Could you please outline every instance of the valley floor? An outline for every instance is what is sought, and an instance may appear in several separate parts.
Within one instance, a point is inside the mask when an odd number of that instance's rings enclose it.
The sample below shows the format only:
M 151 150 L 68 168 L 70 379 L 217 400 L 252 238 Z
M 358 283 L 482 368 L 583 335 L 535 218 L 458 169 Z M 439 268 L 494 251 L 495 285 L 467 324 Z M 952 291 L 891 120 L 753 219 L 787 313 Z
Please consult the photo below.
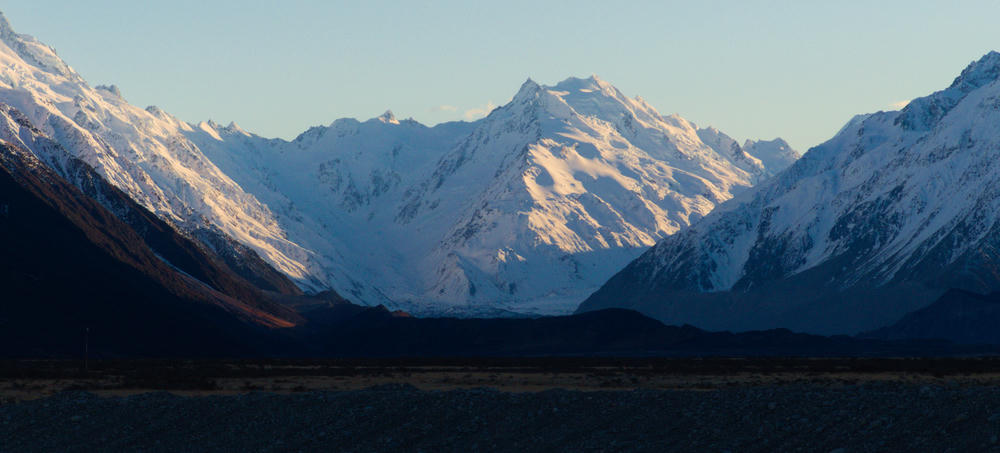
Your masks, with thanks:
M 84 375 L 76 362 L 11 362 L 0 364 L 0 451 L 640 451 L 1000 451 L 1000 359 L 539 359 L 499 360 L 413 361 L 97 362 Z

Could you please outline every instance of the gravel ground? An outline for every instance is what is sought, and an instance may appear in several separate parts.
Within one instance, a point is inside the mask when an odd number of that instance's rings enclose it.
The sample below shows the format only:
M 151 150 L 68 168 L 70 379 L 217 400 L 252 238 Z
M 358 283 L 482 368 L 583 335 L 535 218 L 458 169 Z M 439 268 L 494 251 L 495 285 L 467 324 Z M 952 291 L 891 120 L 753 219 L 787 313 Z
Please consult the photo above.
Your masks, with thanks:
M 357 391 L 183 397 L 163 392 L 117 397 L 100 397 L 84 392 L 65 392 L 55 396 L 0 406 L 0 450 L 7 452 L 54 451 L 421 451 L 430 452 L 453 451 L 789 451 L 850 452 L 875 451 L 1000 451 L 1000 388 L 972 386 L 925 386 L 896 383 L 869 383 L 855 386 L 790 385 L 709 390 L 650 390 L 595 392 L 552 390 L 535 393 L 510 393 L 487 390 L 421 391 L 406 385 L 392 385 Z

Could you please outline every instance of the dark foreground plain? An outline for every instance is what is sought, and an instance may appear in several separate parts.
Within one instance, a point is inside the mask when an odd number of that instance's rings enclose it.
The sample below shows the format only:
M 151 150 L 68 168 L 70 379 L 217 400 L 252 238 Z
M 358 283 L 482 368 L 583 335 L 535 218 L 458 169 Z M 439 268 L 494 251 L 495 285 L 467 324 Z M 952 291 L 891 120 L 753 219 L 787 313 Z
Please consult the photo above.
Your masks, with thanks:
M 0 451 L 823 451 L 1000 451 L 1000 358 L 909 359 L 495 359 L 264 361 L 103 361 L 89 364 L 84 372 L 80 362 L 5 362 L 0 369 Z

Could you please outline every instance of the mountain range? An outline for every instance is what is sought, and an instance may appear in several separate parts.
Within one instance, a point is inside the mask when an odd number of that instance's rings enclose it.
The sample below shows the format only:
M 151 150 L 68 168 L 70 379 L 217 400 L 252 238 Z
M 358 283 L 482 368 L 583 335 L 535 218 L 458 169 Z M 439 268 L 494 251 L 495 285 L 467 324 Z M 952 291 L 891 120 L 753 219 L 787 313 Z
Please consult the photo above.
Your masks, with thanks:
M 997 320 L 996 294 L 1000 294 L 1000 163 L 1000 53 L 991 52 L 967 67 L 947 89 L 913 100 L 903 110 L 855 116 L 831 139 L 801 156 L 782 140 L 739 142 L 713 127 L 700 127 L 677 115 L 663 116 L 641 98 L 630 98 L 599 77 L 570 78 L 546 87 L 528 79 L 511 99 L 478 121 L 425 125 L 387 113 L 366 121 L 344 119 L 309 129 L 292 140 L 264 138 L 232 124 L 187 123 L 155 107 L 132 107 L 114 85 L 91 87 L 47 45 L 13 30 L 0 13 L 0 231 L 5 252 L 0 257 L 4 303 L 0 305 L 0 356 L 72 355 L 83 333 L 104 356 L 158 355 L 626 354 L 783 351 L 797 354 L 796 342 L 826 351 L 910 351 L 924 346 L 947 352 L 950 345 L 921 341 L 934 337 L 965 344 L 1000 342 L 988 327 Z M 701 330 L 750 332 L 736 336 Z
M 612 309 L 571 316 L 509 319 L 414 318 L 385 308 L 357 306 L 329 291 L 306 297 L 286 280 L 271 275 L 270 286 L 284 288 L 283 292 L 261 290 L 235 273 L 217 253 L 152 214 L 100 178 L 88 165 L 69 157 L 64 160 L 75 167 L 78 181 L 88 180 L 105 201 L 99 202 L 55 172 L 28 150 L 8 143 L 1 143 L 0 156 L 0 283 L 5 295 L 0 306 L 0 358 L 263 357 L 386 357 L 545 356 L 613 355 L 617 356 L 766 355 L 908 355 L 931 352 L 942 354 L 985 353 L 993 348 L 954 346 L 946 342 L 861 340 L 844 337 L 830 338 L 794 333 L 783 329 L 735 334 L 709 332 L 689 326 L 668 326 L 633 311 Z M 9 123 L 29 128 L 15 110 L 7 106 L 2 110 Z M 104 206 L 115 205 L 119 216 Z
M 250 251 L 308 293 L 331 289 L 361 304 L 381 304 L 423 314 L 567 313 L 606 279 L 653 244 L 709 213 L 716 205 L 784 168 L 799 156 L 782 141 L 739 143 L 713 128 L 701 129 L 677 115 L 662 116 L 640 98 L 628 98 L 604 80 L 571 78 L 550 87 L 527 80 L 510 102 L 478 121 L 445 123 L 430 128 L 412 120 L 397 120 L 390 112 L 365 122 L 342 118 L 325 127 L 313 127 L 291 141 L 263 138 L 233 125 L 183 122 L 156 107 L 138 108 L 128 103 L 115 85 L 92 87 L 48 47 L 32 37 L 17 33 L 0 17 L 0 98 L 38 131 L 27 135 L 9 127 L 0 138 L 29 150 L 79 188 L 66 158 L 80 160 L 147 210 L 230 259 L 228 263 L 250 281 L 261 277 L 239 265 Z

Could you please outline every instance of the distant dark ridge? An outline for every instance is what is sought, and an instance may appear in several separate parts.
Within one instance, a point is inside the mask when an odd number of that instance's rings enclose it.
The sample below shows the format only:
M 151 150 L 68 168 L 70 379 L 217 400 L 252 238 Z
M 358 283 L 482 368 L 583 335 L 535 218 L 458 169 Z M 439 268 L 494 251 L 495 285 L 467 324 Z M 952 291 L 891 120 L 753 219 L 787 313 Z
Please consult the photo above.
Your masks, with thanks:
M 999 347 L 957 347 L 945 341 L 887 341 L 840 336 L 828 337 L 796 333 L 783 329 L 739 333 L 709 332 L 690 326 L 668 326 L 634 311 L 622 309 L 608 309 L 574 315 L 528 319 L 475 319 L 402 317 L 382 307 L 366 308 L 344 303 L 334 304 L 305 314 L 311 321 L 297 330 L 307 336 L 309 344 L 319 349 L 321 355 L 329 357 L 505 357 L 558 356 L 618 356 L 622 357 L 673 356 L 936 356 L 998 353 Z
M 960 344 L 1000 344 L 1000 291 L 985 295 L 952 288 L 930 305 L 906 315 L 895 324 L 861 335 L 859 337 L 886 340 L 935 339 L 941 339 Z

